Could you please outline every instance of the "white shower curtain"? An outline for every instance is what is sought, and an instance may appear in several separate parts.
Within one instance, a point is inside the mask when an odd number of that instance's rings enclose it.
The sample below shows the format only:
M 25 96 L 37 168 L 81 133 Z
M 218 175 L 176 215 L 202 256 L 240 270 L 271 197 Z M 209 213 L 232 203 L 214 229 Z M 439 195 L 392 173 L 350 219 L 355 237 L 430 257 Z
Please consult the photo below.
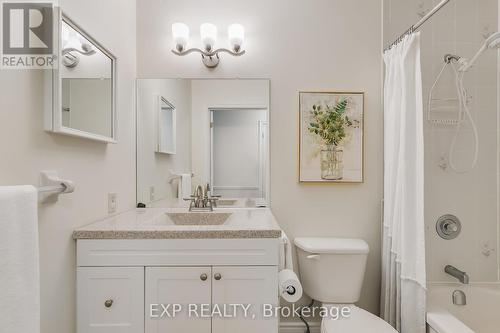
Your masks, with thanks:
M 384 202 L 382 280 L 382 317 L 402 333 L 425 333 L 426 291 L 424 216 L 424 165 L 423 112 L 420 55 L 420 33 L 415 33 L 408 36 L 400 43 L 384 54 L 384 59 L 386 67 L 384 101 Z

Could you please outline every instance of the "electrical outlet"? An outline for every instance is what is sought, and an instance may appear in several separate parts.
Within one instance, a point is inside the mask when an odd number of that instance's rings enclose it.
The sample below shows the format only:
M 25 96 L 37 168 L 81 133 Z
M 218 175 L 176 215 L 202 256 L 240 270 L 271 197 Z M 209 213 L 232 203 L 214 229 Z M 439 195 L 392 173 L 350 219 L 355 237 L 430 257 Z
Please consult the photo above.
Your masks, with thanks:
M 117 193 L 108 193 L 108 213 L 111 214 L 115 213 L 117 209 Z
M 148 201 L 154 201 L 155 199 L 155 188 L 154 186 L 150 186 L 149 191 L 150 189 L 149 194 L 150 200 Z

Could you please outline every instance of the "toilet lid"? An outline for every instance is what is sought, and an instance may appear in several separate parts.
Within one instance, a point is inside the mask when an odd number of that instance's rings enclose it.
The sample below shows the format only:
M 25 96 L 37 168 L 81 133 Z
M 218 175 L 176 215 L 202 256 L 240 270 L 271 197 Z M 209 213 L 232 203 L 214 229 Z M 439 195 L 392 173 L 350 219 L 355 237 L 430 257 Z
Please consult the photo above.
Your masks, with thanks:
M 351 317 L 339 319 L 323 318 L 321 326 L 321 333 L 394 333 L 398 332 L 386 322 L 380 318 L 360 308 L 353 306 L 351 309 Z

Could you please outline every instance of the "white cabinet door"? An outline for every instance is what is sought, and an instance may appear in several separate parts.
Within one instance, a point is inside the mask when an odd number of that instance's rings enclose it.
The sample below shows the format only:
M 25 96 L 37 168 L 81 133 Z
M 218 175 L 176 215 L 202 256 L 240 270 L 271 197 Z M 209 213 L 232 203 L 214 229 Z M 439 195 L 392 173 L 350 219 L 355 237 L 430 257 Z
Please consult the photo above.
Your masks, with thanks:
M 144 267 L 77 267 L 77 333 L 144 333 Z
M 210 306 L 211 298 L 211 267 L 146 267 L 145 314 L 145 333 L 211 333 L 211 317 L 198 317 L 194 315 L 189 316 L 189 304 L 195 304 L 200 306 L 203 304 Z M 173 305 L 181 305 L 182 311 L 173 316 Z M 161 305 L 168 309 L 168 313 L 164 313 L 163 309 Z M 155 310 L 151 313 L 152 305 Z
M 273 333 L 278 333 L 279 319 L 275 317 L 267 318 L 263 318 L 263 305 L 268 304 L 278 306 L 278 275 L 277 266 L 256 266 L 236 267 L 228 266 L 226 267 L 213 267 L 212 290 L 212 297 L 213 307 L 217 306 L 222 311 L 226 305 L 226 314 L 231 314 L 231 307 L 236 304 L 246 306 L 250 304 L 249 312 L 247 317 L 244 316 L 244 311 L 239 307 L 236 318 L 225 318 L 217 315 L 212 318 L 212 333 L 254 333 L 258 332 Z

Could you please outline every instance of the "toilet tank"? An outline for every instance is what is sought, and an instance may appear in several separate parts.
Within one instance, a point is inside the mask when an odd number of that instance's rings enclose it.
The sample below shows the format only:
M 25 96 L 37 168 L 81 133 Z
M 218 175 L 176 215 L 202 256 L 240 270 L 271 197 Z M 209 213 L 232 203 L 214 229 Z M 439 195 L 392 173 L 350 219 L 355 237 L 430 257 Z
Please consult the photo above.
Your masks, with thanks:
M 366 262 L 369 251 L 369 246 L 364 240 L 358 239 L 324 238 L 295 238 L 295 244 L 297 249 L 300 278 L 304 292 L 315 300 L 325 303 L 341 303 L 350 304 L 359 301 L 365 272 Z

